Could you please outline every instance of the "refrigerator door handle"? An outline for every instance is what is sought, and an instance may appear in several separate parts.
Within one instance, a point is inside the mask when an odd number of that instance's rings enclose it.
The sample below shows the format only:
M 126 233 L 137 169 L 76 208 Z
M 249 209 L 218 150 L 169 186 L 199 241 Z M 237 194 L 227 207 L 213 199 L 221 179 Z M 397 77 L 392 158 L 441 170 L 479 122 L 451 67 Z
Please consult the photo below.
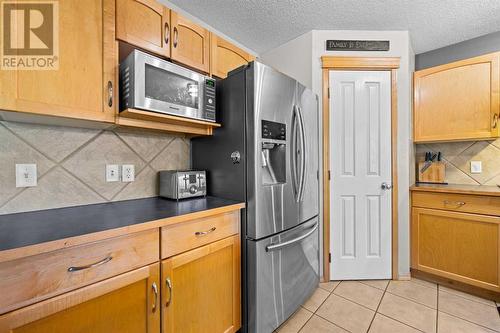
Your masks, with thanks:
M 299 194 L 299 189 L 300 183 L 298 178 L 299 176 L 297 170 L 298 169 L 297 162 L 297 126 L 299 119 L 298 113 L 298 109 L 296 105 L 293 105 L 292 121 L 291 138 L 291 146 L 290 151 L 292 152 L 291 155 L 292 182 L 292 186 L 295 196 L 296 201 L 299 202 L 300 199 Z
M 306 233 L 302 235 L 288 241 L 282 242 L 283 243 L 271 244 L 265 247 L 266 252 L 275 251 L 298 242 L 308 237 L 315 232 L 319 225 L 317 221 L 314 226 Z
M 298 202 L 302 201 L 303 194 L 305 182 L 306 162 L 306 148 L 305 139 L 306 141 L 305 134 L 304 125 L 301 108 L 298 105 L 296 108 L 298 111 L 299 127 L 301 138 L 301 145 L 299 153 L 301 158 L 301 165 L 300 176 L 298 196 Z

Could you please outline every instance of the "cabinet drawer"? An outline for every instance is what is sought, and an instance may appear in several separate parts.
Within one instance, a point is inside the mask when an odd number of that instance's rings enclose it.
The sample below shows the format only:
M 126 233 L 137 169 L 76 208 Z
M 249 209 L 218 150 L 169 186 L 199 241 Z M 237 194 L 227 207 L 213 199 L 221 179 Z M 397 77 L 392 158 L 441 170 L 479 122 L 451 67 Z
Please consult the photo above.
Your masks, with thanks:
M 431 208 L 462 212 L 500 216 L 500 197 L 486 196 L 470 195 L 443 193 L 419 192 L 413 192 L 412 197 L 412 205 L 416 207 Z
M 240 211 L 233 211 L 208 217 L 164 227 L 161 228 L 162 246 L 162 258 L 167 258 L 172 256 L 189 250 L 233 235 L 239 233 Z
M 159 252 L 158 247 L 159 237 L 158 228 L 142 232 L 69 248 L 15 260 L 6 262 L 0 264 L 0 292 L 2 300 L 0 304 L 0 313 L 2 313 L 58 295 L 152 263 L 159 260 Z

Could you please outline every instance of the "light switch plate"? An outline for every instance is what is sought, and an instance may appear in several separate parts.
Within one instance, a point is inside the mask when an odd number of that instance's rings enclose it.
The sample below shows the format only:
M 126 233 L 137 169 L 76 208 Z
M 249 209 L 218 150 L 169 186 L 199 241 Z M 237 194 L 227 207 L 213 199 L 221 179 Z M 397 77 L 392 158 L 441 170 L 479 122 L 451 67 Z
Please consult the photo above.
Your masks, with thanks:
M 119 181 L 119 175 L 120 177 L 119 170 L 119 165 L 106 165 L 106 182 L 115 182 Z
M 33 187 L 37 186 L 37 164 L 16 164 L 16 187 Z
M 471 173 L 476 174 L 481 173 L 482 171 L 482 161 L 471 161 Z
M 122 165 L 122 182 L 133 182 L 135 179 L 135 169 L 134 165 Z

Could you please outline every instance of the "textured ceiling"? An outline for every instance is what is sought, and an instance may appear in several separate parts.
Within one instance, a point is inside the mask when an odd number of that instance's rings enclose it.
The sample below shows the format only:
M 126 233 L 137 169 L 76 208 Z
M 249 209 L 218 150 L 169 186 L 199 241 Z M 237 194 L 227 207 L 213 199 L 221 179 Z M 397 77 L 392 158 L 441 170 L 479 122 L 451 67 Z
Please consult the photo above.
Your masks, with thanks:
M 313 29 L 338 30 L 409 30 L 415 53 L 420 53 L 500 30 L 500 0 L 291 0 L 168 0 L 173 4 L 205 22 L 214 28 L 260 54 Z

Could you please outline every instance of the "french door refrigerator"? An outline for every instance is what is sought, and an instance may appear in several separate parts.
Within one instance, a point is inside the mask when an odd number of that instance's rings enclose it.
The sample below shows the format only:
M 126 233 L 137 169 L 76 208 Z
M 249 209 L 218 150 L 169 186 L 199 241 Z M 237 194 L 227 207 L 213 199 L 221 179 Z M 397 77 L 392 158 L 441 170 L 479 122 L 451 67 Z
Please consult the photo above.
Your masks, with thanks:
M 192 168 L 207 170 L 207 182 L 208 194 L 246 202 L 246 209 L 242 211 L 242 302 L 243 332 L 271 333 L 306 301 L 317 287 L 319 282 L 319 190 L 318 101 L 316 95 L 293 79 L 259 62 L 253 62 L 230 73 L 226 79 L 217 82 L 218 121 L 222 123 L 222 127 L 216 130 L 212 137 L 193 138 L 191 142 Z

